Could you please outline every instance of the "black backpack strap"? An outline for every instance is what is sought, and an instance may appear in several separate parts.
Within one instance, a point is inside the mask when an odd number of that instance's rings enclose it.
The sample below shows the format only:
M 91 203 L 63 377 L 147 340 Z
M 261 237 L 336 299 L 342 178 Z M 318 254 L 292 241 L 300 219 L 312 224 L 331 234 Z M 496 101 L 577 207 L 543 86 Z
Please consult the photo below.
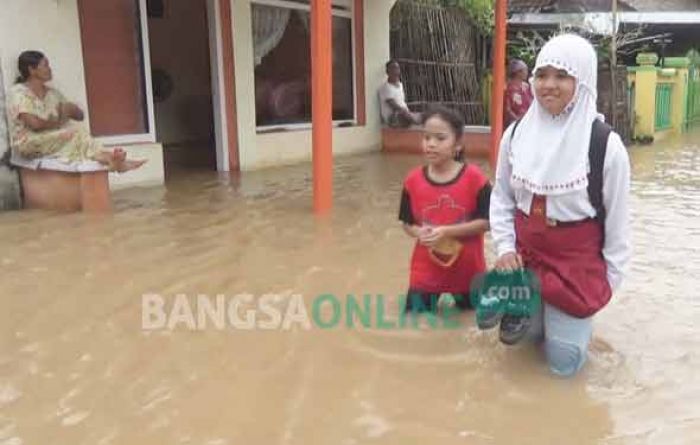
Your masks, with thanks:
M 8 147 L 4 154 L 0 157 L 0 165 L 4 165 L 11 169 L 13 168 L 12 164 L 10 163 L 11 155 L 11 148 Z M 2 118 L 1 115 L 0 118 Z
M 522 119 L 517 119 L 513 125 L 513 128 L 509 137 L 509 144 L 512 144 L 512 141 L 516 130 L 521 120 Z
M 591 203 L 596 212 L 596 218 L 600 223 L 604 223 L 606 213 L 603 200 L 603 187 L 604 165 L 608 139 L 612 129 L 611 127 L 598 119 L 595 120 L 592 126 L 589 150 L 589 159 L 590 171 L 588 175 L 588 195 Z

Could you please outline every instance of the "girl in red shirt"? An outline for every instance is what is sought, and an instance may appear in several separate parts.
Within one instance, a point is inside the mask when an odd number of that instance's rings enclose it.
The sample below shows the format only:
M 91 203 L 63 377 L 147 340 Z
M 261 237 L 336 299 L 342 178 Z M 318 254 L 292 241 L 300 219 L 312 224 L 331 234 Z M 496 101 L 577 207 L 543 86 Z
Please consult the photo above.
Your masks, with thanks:
M 405 311 L 436 311 L 438 297 L 444 293 L 451 293 L 460 309 L 470 309 L 469 292 L 472 279 L 476 274 L 485 272 L 484 245 L 484 233 L 488 230 L 489 206 L 491 187 L 487 179 L 477 166 L 462 162 L 463 146 L 463 120 L 456 112 L 442 107 L 433 107 L 423 115 L 424 135 L 422 145 L 427 165 L 412 170 L 405 178 L 399 216 L 406 233 L 417 240 L 412 254 L 409 291 Z

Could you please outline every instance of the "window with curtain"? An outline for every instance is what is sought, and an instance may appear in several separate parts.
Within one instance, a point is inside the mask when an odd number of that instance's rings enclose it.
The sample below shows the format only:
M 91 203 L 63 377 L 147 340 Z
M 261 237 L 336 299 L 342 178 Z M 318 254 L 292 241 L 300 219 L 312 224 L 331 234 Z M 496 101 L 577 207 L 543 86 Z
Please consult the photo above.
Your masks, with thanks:
M 252 24 L 255 70 L 256 126 L 261 127 L 291 124 L 311 123 L 311 51 L 310 18 L 308 2 L 299 2 L 299 7 L 291 6 L 289 2 L 278 5 L 268 1 L 263 4 L 252 4 Z M 334 8 L 333 25 L 333 121 L 350 121 L 354 119 L 354 95 L 352 21 L 349 11 L 345 11 L 341 8 Z

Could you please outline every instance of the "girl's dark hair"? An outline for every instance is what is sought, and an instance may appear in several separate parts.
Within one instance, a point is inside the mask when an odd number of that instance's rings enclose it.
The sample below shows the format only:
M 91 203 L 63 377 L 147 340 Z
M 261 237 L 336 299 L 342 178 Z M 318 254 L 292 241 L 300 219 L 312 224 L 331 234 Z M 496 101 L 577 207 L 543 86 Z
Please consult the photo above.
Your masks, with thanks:
M 450 127 L 453 131 L 458 141 L 462 138 L 464 131 L 464 126 L 465 124 L 461 114 L 454 110 L 440 105 L 431 105 L 422 115 L 422 124 L 424 125 L 431 117 L 438 117 L 448 123 Z
M 18 59 L 18 70 L 20 74 L 16 79 L 16 83 L 22 83 L 28 80 L 30 75 L 29 69 L 30 67 L 36 69 L 39 64 L 45 57 L 43 53 L 39 51 L 29 50 L 31 51 L 25 51 L 21 53 Z
M 450 108 L 439 105 L 431 105 L 422 115 L 422 124 L 424 125 L 430 118 L 437 117 L 448 123 L 454 134 L 457 144 L 462 144 L 462 139 L 464 132 L 464 127 L 465 123 L 460 113 Z M 460 151 L 455 154 L 455 160 L 459 161 L 463 161 L 464 146 Z

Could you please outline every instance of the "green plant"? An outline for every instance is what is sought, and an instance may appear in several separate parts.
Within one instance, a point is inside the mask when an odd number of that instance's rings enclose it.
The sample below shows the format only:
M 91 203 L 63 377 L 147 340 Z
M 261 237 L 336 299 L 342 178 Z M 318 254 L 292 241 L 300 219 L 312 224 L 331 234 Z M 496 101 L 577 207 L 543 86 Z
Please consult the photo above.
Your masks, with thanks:
M 414 2 L 431 5 L 445 7 L 455 7 L 464 10 L 474 23 L 478 30 L 483 35 L 492 35 L 494 28 L 494 12 L 492 0 L 413 0 Z
M 599 62 L 605 65 L 610 63 L 611 50 L 610 45 L 612 36 L 599 34 L 590 29 L 579 25 L 563 24 L 557 30 L 547 31 L 529 30 L 519 31 L 508 40 L 507 50 L 509 59 L 518 58 L 526 62 L 530 68 L 534 66 L 536 57 L 542 47 L 554 35 L 566 33 L 572 33 L 580 35 L 589 40 L 596 50 Z M 643 26 L 623 33 L 618 33 L 616 37 L 618 57 L 633 54 L 643 49 L 645 45 L 636 43 L 643 33 Z
M 480 33 L 484 35 L 492 35 L 494 30 L 494 5 L 492 0 L 441 0 L 442 6 L 453 7 L 457 7 L 465 10 L 475 23 Z
M 517 58 L 522 60 L 530 67 L 534 66 L 537 54 L 549 38 L 551 34 L 533 30 L 518 31 L 508 42 L 507 47 L 507 56 L 508 60 Z
M 700 52 L 696 49 L 690 49 L 686 55 L 690 60 L 691 64 L 696 66 L 700 66 Z

